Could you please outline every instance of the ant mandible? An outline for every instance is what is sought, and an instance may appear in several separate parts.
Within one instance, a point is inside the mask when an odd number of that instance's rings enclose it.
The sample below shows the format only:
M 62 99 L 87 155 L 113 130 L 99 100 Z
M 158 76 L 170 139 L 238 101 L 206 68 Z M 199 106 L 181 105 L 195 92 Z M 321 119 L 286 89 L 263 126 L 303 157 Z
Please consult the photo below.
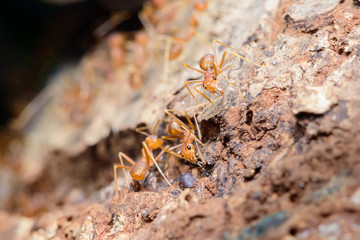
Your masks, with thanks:
M 185 123 L 172 114 L 174 110 L 170 109 L 166 109 L 165 113 L 172 118 L 171 119 L 168 125 L 168 131 L 170 134 L 170 136 L 164 136 L 161 138 L 169 140 L 178 139 L 182 139 L 182 143 L 172 147 L 168 149 L 162 149 L 172 155 L 173 155 L 186 160 L 201 167 L 206 162 L 201 158 L 202 163 L 197 160 L 194 146 L 192 143 L 194 140 L 196 144 L 199 143 L 203 145 L 201 141 L 196 137 L 194 132 L 195 130 L 194 126 L 191 121 L 186 111 L 185 114 L 191 128 L 190 130 Z M 179 153 L 174 152 L 174 150 L 181 147 L 181 148 Z
M 251 61 L 240 55 L 230 51 L 225 51 L 222 56 L 220 64 L 217 63 L 216 51 L 215 44 L 217 43 L 222 45 L 228 48 L 236 51 L 237 50 L 219 41 L 214 40 L 212 44 L 212 49 L 213 53 L 204 55 L 199 61 L 199 65 L 201 69 L 196 69 L 186 64 L 184 66 L 200 73 L 204 75 L 204 80 L 193 80 L 185 82 L 185 86 L 193 98 L 197 101 L 195 97 L 189 88 L 188 84 L 195 83 L 200 83 L 192 88 L 205 98 L 212 104 L 213 104 L 216 110 L 216 106 L 213 101 L 211 101 L 209 97 L 199 91 L 198 88 L 202 87 L 214 95 L 220 98 L 223 94 L 223 91 L 219 84 L 218 77 L 219 74 L 222 74 L 225 79 L 230 83 L 228 84 L 234 85 L 234 83 L 231 83 L 223 73 L 227 69 L 233 65 L 228 65 L 227 67 L 223 68 L 225 62 L 225 58 L 227 53 L 231 54 L 251 63 L 259 67 L 265 66 L 265 62 L 259 65 Z M 244 101 L 244 98 L 240 90 L 238 91 Z
M 141 149 L 142 156 L 139 162 L 135 162 L 128 156 L 124 152 L 119 152 L 118 157 L 119 155 L 119 160 L 121 164 L 114 164 L 114 181 L 116 193 L 116 201 L 118 201 L 119 197 L 117 185 L 117 169 L 120 168 L 130 170 L 130 174 L 133 179 L 138 181 L 144 179 L 149 171 L 149 168 L 155 165 L 164 179 L 166 180 L 170 187 L 175 188 L 164 175 L 160 167 L 158 166 L 157 161 L 163 156 L 167 149 L 162 147 L 163 143 L 163 140 L 154 134 L 150 134 L 141 130 L 143 129 L 138 127 L 135 131 L 142 134 L 147 136 L 145 140 L 142 143 L 142 151 Z M 153 151 L 160 148 L 164 149 L 155 157 L 153 155 Z M 124 158 L 133 166 L 129 167 L 124 165 L 122 158 Z M 159 122 L 159 121 L 158 121 L 154 128 L 154 132 Z

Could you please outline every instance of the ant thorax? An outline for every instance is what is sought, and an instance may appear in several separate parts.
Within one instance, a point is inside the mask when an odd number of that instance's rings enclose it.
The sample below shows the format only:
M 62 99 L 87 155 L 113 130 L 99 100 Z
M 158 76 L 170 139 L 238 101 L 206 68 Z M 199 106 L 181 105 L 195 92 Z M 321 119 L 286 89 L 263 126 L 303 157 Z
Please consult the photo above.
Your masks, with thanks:
M 154 150 L 160 148 L 161 145 L 162 147 L 163 142 L 160 138 L 154 135 L 149 135 L 145 140 L 146 144 L 150 147 L 150 149 Z
M 182 146 L 182 150 L 181 151 L 183 156 L 191 162 L 194 163 L 198 162 L 197 161 L 195 155 L 195 150 L 194 146 L 190 143 L 191 144 L 185 144 Z
M 194 134 L 192 133 L 194 132 L 189 131 L 185 131 L 184 133 L 183 142 L 186 143 L 192 143 L 196 138 Z

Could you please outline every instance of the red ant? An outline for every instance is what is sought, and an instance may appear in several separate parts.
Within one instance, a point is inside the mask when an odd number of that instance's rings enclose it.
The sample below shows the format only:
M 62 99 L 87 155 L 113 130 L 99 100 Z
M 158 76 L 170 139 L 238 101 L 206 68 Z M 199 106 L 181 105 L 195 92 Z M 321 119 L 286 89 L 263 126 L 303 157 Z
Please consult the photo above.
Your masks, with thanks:
M 142 131 L 142 128 L 137 128 L 136 131 L 148 137 L 142 142 L 142 151 L 141 149 L 142 156 L 139 162 L 135 162 L 128 156 L 124 152 L 119 152 L 118 157 L 119 155 L 119 160 L 121 164 L 114 164 L 114 176 L 115 180 L 114 181 L 116 193 L 116 201 L 118 201 L 119 197 L 117 185 L 117 171 L 116 173 L 117 168 L 127 169 L 130 170 L 130 174 L 133 179 L 138 181 L 144 179 L 149 171 L 149 168 L 155 165 L 164 179 L 166 180 L 170 187 L 174 188 L 167 178 L 166 178 L 161 169 L 158 165 L 157 162 L 164 154 L 167 150 L 167 148 L 162 148 L 163 140 L 155 135 Z M 160 148 L 164 149 L 155 157 L 153 155 L 153 151 Z M 122 158 L 124 158 L 133 166 L 129 167 L 124 165 Z M 158 121 L 154 128 L 154 132 L 159 122 L 159 121 Z
M 196 145 L 198 141 L 202 145 L 203 145 L 199 139 L 195 136 L 194 131 L 194 126 L 191 121 L 186 111 L 185 114 L 191 128 L 190 130 L 185 124 L 179 119 L 171 113 L 172 109 L 168 109 L 164 112 L 172 118 L 168 125 L 168 130 L 171 136 L 164 136 L 161 138 L 170 140 L 177 139 L 182 139 L 182 143 L 178 145 L 172 147 L 168 149 L 163 149 L 163 150 L 173 155 L 186 160 L 194 164 L 198 165 L 202 167 L 202 164 L 206 162 L 201 158 L 202 163 L 197 160 L 195 150 L 193 143 L 191 142 L 195 141 Z M 181 148 L 179 153 L 175 153 L 173 150 L 181 147 Z
M 194 80 L 185 82 L 185 85 L 188 90 L 193 98 L 197 101 L 195 97 L 189 88 L 188 84 L 193 83 L 200 83 L 192 88 L 205 98 L 212 104 L 213 104 L 216 110 L 216 105 L 204 94 L 200 92 L 197 88 L 202 87 L 211 93 L 218 97 L 223 96 L 223 91 L 219 84 L 218 77 L 219 74 L 222 74 L 225 79 L 230 83 L 228 84 L 234 85 L 234 83 L 231 83 L 223 73 L 227 69 L 233 65 L 228 65 L 227 67 L 223 68 L 225 61 L 225 57 L 227 53 L 231 54 L 251 63 L 259 67 L 261 67 L 265 65 L 264 61 L 261 65 L 259 65 L 247 59 L 242 56 L 232 52 L 228 51 L 224 52 L 221 59 L 220 64 L 217 63 L 215 44 L 216 43 L 220 44 L 230 49 L 237 50 L 219 41 L 213 40 L 212 46 L 213 54 L 207 54 L 202 57 L 199 62 L 200 69 L 196 69 L 186 64 L 184 66 L 200 73 L 204 75 L 204 80 Z M 238 91 L 244 101 L 244 98 L 240 90 Z

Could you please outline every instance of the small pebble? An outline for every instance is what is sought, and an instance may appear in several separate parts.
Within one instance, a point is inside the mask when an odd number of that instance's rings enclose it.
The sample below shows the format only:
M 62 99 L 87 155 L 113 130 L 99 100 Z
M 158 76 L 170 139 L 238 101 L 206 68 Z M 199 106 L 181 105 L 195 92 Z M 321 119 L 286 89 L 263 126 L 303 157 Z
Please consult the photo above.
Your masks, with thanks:
M 190 188 L 194 186 L 195 178 L 191 173 L 185 172 L 181 174 L 179 182 L 180 187 L 185 188 Z

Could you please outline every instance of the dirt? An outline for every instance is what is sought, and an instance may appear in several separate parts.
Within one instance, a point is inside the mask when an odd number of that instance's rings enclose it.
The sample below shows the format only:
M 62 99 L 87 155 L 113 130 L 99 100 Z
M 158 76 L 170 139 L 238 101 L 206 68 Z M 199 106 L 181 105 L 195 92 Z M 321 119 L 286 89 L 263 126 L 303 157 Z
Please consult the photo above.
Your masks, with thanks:
M 186 122 L 182 109 L 194 103 L 182 81 L 197 75 L 187 69 L 179 68 L 179 62 L 195 63 L 204 48 L 200 41 L 186 43 L 187 48 L 202 45 L 192 54 L 185 52 L 178 62 L 170 62 L 168 85 L 156 85 L 150 95 L 137 92 L 147 92 L 146 87 L 159 80 L 159 76 L 147 79 L 144 89 L 127 93 L 130 99 L 110 102 L 109 108 L 121 106 L 121 113 L 115 114 L 114 122 L 100 121 L 96 128 L 88 128 L 92 123 L 76 128 L 76 137 L 56 147 L 49 143 L 41 161 L 35 160 L 42 168 L 17 180 L 17 174 L 31 170 L 20 167 L 29 160 L 22 160 L 20 152 L 29 152 L 28 138 L 6 151 L 2 163 L 1 179 L 10 179 L 14 182 L 2 198 L 0 237 L 7 239 L 242 239 L 360 239 L 360 125 L 359 97 L 360 59 L 360 9 L 354 1 L 319 1 L 314 6 L 312 1 L 270 1 L 259 4 L 255 0 L 244 3 L 229 0 L 223 2 L 211 1 L 201 20 L 214 25 L 212 30 L 200 24 L 199 31 L 210 38 L 223 39 L 252 59 L 263 59 L 265 66 L 257 67 L 235 58 L 231 61 L 232 67 L 227 76 L 238 84 L 245 98 L 243 101 L 236 88 L 223 81 L 224 95 L 215 101 L 215 105 L 207 104 L 195 112 L 204 145 L 197 154 L 207 163 L 202 168 L 184 160 L 170 157 L 166 173 L 175 188 L 168 186 L 155 167 L 151 168 L 145 180 L 135 181 L 127 178 L 119 171 L 120 198 L 116 202 L 113 184 L 113 163 L 117 162 L 117 154 L 120 150 L 134 159 L 139 159 L 143 137 L 135 132 L 136 126 L 154 126 L 154 119 L 166 118 L 165 108 L 175 108 L 180 119 Z M 96 133 L 92 145 L 85 141 L 82 147 L 72 146 L 72 141 L 86 139 L 82 132 L 104 130 L 103 135 Z M 160 122 L 157 135 L 166 135 L 166 122 Z M 113 83 L 109 82 L 97 95 L 104 97 Z M 184 184 L 184 173 L 188 173 L 194 183 Z M 28 135 L 41 130 L 43 125 L 38 123 Z M 6 159 L 17 159 L 18 166 L 9 165 Z M 166 169 L 166 160 L 160 160 L 161 168 Z M 95 122 L 88 108 L 87 117 Z M 139 112 L 130 116 L 136 105 Z M 201 101 L 206 102 L 205 98 L 197 97 Z

